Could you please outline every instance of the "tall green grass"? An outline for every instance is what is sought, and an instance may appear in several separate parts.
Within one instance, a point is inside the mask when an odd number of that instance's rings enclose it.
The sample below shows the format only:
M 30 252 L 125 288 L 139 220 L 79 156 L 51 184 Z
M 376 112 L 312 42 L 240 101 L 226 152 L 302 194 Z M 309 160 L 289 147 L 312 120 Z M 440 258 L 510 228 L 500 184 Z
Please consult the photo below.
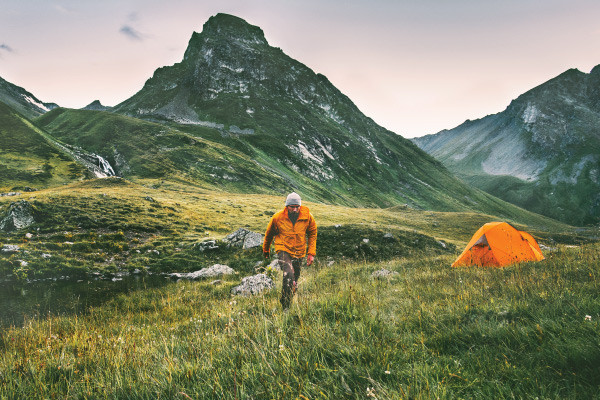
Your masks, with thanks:
M 232 297 L 229 290 L 242 278 L 236 275 L 215 286 L 206 281 L 179 283 L 120 296 L 104 305 L 79 316 L 56 316 L 27 320 L 23 327 L 13 327 L 0 331 L 0 398 L 255 399 L 423 399 L 436 398 L 511 399 L 515 398 L 574 399 L 598 399 L 600 391 L 600 314 L 598 262 L 600 247 L 596 244 L 576 248 L 560 247 L 541 262 L 516 265 L 501 269 L 449 268 L 453 255 L 402 258 L 382 263 L 339 263 L 329 266 L 322 264 L 303 270 L 299 291 L 291 309 L 283 313 L 277 300 L 281 276 L 277 277 L 277 288 L 256 297 Z M 386 279 L 372 279 L 371 273 L 382 268 L 398 273 Z

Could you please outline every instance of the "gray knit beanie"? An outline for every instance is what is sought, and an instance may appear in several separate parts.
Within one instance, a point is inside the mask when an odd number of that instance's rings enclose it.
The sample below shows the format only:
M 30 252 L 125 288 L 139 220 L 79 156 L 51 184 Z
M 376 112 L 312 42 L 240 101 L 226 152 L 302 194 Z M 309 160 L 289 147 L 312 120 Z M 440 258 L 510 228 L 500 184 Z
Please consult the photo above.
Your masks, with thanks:
M 301 199 L 299 195 L 297 193 L 293 192 L 289 194 L 286 199 L 285 206 L 293 205 L 297 205 L 300 206 L 301 204 Z

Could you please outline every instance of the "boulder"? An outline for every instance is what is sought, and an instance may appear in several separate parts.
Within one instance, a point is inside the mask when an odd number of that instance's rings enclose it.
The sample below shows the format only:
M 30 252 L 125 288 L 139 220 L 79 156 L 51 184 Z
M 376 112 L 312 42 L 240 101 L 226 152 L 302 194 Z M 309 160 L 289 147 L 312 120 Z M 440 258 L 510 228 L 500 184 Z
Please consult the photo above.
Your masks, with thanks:
M 272 260 L 268 266 L 269 267 L 271 267 L 271 269 L 277 271 L 281 271 L 281 268 L 278 259 L 274 259 L 273 262 Z
M 11 203 L 8 210 L 5 215 L 0 221 L 0 230 L 8 232 L 25 228 L 30 226 L 35 223 L 33 206 L 28 202 L 24 200 L 21 200 L 17 202 Z
M 168 276 L 179 279 L 190 279 L 192 280 L 204 278 L 235 274 L 235 271 L 227 265 L 216 264 L 212 266 L 194 272 L 186 273 L 172 273 Z
M 395 275 L 399 275 L 399 273 L 395 271 L 390 271 L 386 269 L 382 269 L 377 271 L 376 271 L 371 274 L 372 278 L 380 279 L 387 278 L 391 277 Z
M 224 241 L 228 243 L 230 246 L 241 247 L 244 249 L 254 248 L 262 245 L 263 241 L 263 235 L 243 228 L 239 228 L 238 230 L 232 233 L 225 237 Z
M 259 294 L 263 291 L 267 289 L 271 289 L 276 286 L 271 278 L 264 274 L 259 274 L 243 278 L 241 284 L 231 289 L 231 293 L 234 295 L 242 295 L 246 296 Z
M 3 245 L 2 249 L 2 252 L 9 253 L 15 253 L 20 251 L 20 247 L 16 245 Z
M 216 240 L 203 240 L 205 241 L 194 243 L 192 246 L 192 248 L 198 251 L 203 252 L 210 250 L 214 250 L 219 248 Z

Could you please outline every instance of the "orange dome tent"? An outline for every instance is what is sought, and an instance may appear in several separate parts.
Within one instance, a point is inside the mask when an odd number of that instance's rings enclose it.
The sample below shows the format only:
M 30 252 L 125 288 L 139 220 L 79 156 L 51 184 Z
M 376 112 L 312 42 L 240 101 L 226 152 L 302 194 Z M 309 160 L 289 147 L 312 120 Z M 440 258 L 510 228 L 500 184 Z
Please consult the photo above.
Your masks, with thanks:
M 491 222 L 485 224 L 475 233 L 463 252 L 453 263 L 452 267 L 473 265 L 482 266 L 493 266 L 500 267 L 515 263 L 527 261 L 539 261 L 544 259 L 539 246 L 535 240 L 529 233 L 517 230 L 506 222 Z

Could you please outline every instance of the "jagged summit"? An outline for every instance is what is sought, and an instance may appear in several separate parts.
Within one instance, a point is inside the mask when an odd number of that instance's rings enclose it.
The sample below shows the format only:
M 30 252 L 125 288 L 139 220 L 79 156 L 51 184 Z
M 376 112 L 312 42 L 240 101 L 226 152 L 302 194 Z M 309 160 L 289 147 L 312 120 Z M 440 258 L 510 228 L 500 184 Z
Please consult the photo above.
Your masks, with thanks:
M 220 13 L 211 17 L 203 26 L 202 33 L 194 32 L 190 40 L 184 56 L 184 60 L 195 59 L 199 54 L 209 61 L 213 53 L 212 49 L 226 43 L 232 43 L 243 46 L 253 45 L 268 46 L 268 43 L 261 28 L 250 24 L 241 18 L 227 14 Z M 223 52 L 230 52 L 230 48 L 226 46 Z
M 267 44 L 264 34 L 261 28 L 250 24 L 243 19 L 229 14 L 220 13 L 210 18 L 203 26 L 202 34 L 205 36 L 214 36 L 248 40 L 260 43 Z

